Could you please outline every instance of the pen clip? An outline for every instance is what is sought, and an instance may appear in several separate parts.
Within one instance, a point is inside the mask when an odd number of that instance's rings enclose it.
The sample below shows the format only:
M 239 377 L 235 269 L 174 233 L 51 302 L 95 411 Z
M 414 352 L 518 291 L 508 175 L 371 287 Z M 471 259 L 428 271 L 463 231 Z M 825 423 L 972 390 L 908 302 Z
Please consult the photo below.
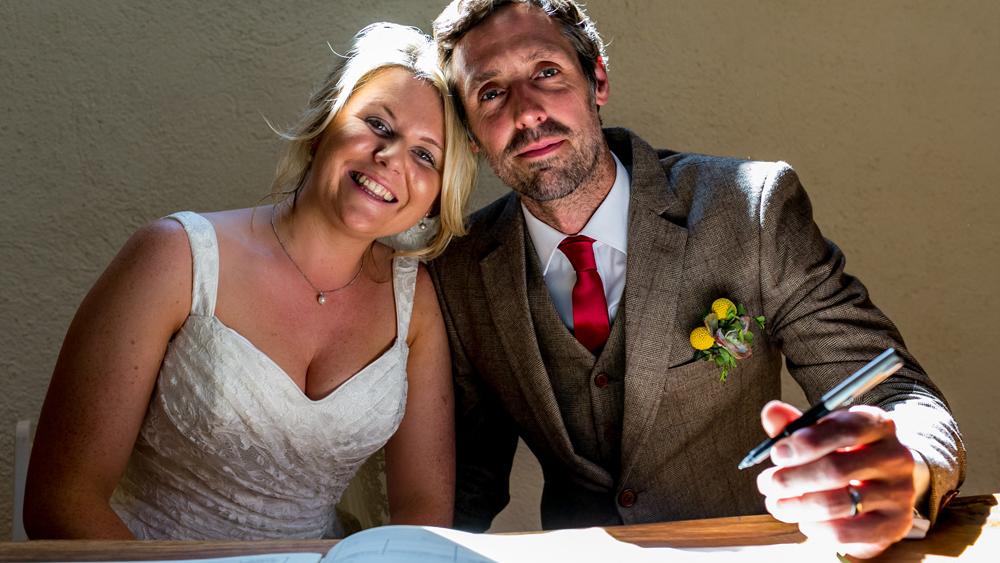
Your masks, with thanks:
M 893 348 L 889 348 L 854 373 L 821 397 L 822 404 L 830 411 L 839 408 L 849 401 L 861 395 L 883 381 L 902 367 L 903 361 Z

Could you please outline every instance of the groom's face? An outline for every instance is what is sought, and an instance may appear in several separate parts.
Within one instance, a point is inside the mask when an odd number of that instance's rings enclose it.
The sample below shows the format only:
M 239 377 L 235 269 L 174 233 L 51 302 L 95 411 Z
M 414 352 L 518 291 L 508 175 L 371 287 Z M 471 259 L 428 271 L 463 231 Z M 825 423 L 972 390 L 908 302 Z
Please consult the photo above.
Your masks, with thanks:
M 499 178 L 521 194 L 537 201 L 548 201 L 564 197 L 594 174 L 603 141 L 597 109 L 606 102 L 608 93 L 607 77 L 602 64 L 596 66 L 597 88 L 589 82 L 582 71 L 576 52 L 556 21 L 537 8 L 522 3 L 504 7 L 464 35 L 455 47 L 452 62 L 458 90 L 478 150 L 482 152 Z

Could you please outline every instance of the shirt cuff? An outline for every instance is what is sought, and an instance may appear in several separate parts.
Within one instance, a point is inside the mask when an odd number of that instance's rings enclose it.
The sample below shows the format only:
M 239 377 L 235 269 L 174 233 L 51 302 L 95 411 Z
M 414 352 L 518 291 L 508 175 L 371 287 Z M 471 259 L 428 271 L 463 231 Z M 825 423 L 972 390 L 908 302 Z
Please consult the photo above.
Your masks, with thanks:
M 915 462 L 913 479 L 915 492 L 915 504 L 913 508 L 913 522 L 910 529 L 904 538 L 909 539 L 921 539 L 925 537 L 930 526 L 930 521 L 916 508 L 925 504 L 930 482 L 930 470 L 922 456 L 914 450 L 910 449 L 911 454 Z

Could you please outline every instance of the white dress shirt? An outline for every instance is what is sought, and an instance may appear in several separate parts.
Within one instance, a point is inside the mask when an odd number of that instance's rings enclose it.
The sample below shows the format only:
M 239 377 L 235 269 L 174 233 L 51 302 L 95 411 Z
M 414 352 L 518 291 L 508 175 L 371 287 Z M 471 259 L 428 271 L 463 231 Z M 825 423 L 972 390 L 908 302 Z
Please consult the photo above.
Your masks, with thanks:
M 575 234 L 585 235 L 595 240 L 593 247 L 597 269 L 603 283 L 610 322 L 614 321 L 625 286 L 630 179 L 628 172 L 616 156 L 612 155 L 616 165 L 616 175 L 611 190 L 580 232 Z M 528 231 L 540 262 L 544 279 L 554 306 L 567 327 L 573 330 L 572 290 L 576 280 L 576 272 L 569 260 L 557 247 L 568 236 L 534 217 L 522 202 L 522 208 Z

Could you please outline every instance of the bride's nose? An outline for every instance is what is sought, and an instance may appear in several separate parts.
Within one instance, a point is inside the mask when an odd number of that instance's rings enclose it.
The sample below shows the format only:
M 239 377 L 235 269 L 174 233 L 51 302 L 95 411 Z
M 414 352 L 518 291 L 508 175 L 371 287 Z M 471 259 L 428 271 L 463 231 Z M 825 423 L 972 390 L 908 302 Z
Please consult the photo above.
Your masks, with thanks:
M 374 154 L 374 159 L 376 163 L 387 168 L 391 171 L 397 173 L 401 173 L 401 158 L 403 151 L 400 142 L 389 140 L 381 143 L 376 147 Z

